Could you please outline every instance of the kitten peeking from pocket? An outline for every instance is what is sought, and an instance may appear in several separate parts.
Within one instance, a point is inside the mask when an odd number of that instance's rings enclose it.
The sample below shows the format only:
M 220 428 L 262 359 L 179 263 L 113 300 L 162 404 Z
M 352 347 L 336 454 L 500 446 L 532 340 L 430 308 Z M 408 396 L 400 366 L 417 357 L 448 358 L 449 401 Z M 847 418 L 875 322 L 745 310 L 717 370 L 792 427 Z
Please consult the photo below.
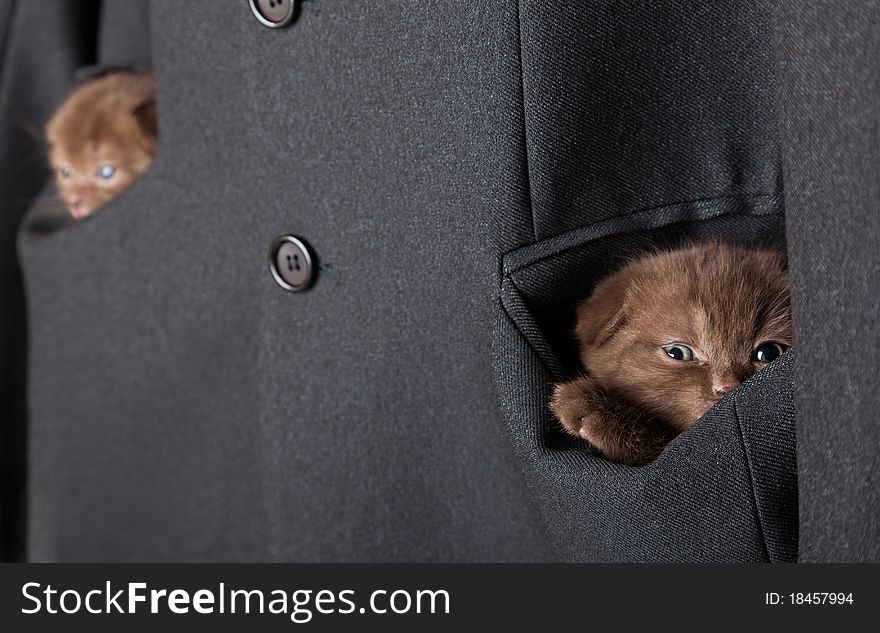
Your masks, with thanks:
M 644 256 L 598 284 L 592 295 L 578 306 L 575 332 L 580 343 L 580 356 L 587 374 L 557 386 L 550 406 L 566 431 L 590 442 L 609 460 L 637 466 L 655 459 L 670 440 L 691 426 L 723 396 L 786 351 L 793 342 L 787 261 L 782 249 L 735 246 L 714 242 Z
M 50 163 L 55 172 L 59 195 L 71 215 L 77 219 L 83 219 L 127 189 L 147 169 L 156 153 L 157 139 L 157 122 L 154 84 L 151 73 L 126 70 L 110 72 L 88 81 L 76 89 L 57 110 L 47 125 L 46 134 L 50 147 Z

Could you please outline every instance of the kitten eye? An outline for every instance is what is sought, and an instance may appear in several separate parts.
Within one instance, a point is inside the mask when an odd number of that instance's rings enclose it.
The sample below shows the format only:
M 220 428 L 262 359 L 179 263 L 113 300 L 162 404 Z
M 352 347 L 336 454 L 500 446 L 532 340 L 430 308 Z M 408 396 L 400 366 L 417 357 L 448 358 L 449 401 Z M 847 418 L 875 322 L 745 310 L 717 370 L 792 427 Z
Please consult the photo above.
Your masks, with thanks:
M 773 342 L 765 342 L 756 348 L 752 357 L 752 362 L 769 363 L 781 356 L 785 352 L 785 348 L 781 344 Z
M 103 165 L 99 167 L 98 173 L 101 178 L 107 180 L 111 179 L 116 173 L 116 168 L 110 165 Z
M 63 178 L 67 179 L 71 177 L 71 172 L 67 167 L 63 167 L 58 170 Z
M 663 346 L 663 349 L 670 358 L 681 361 L 692 361 L 694 358 L 694 353 L 692 349 L 684 345 L 678 344 L 672 344 L 670 345 Z

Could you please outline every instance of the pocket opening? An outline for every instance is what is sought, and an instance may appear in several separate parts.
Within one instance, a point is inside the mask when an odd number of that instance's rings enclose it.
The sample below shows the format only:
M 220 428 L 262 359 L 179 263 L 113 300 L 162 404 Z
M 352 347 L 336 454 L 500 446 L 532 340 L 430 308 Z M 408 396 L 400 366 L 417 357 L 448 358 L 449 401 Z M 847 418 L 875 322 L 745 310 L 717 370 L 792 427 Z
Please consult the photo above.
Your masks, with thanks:
M 501 303 L 514 325 L 541 361 L 552 382 L 545 387 L 551 393 L 553 385 L 582 373 L 578 343 L 574 336 L 575 310 L 579 302 L 588 297 L 597 283 L 643 253 L 655 250 L 664 250 L 714 239 L 748 245 L 785 245 L 782 199 L 777 196 L 755 196 L 748 198 L 724 198 L 673 205 L 648 211 L 641 211 L 604 221 L 524 247 L 505 255 L 502 266 Z M 550 414 L 542 438 L 547 449 L 566 449 L 585 444 L 567 435 Z

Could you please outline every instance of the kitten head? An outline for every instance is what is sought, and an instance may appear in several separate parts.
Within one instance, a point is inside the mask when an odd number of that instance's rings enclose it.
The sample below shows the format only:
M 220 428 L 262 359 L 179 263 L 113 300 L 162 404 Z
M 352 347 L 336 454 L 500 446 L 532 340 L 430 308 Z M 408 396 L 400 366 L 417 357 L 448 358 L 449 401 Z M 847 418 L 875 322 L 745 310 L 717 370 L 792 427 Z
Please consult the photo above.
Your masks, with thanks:
M 650 410 L 678 430 L 688 428 L 720 398 L 787 350 L 792 342 L 792 334 L 787 263 L 783 250 L 768 248 L 750 248 L 714 242 L 642 257 L 599 284 L 591 297 L 579 306 L 576 333 L 580 341 L 582 361 L 592 379 L 600 386 Z
M 59 108 L 47 125 L 46 132 L 50 147 L 50 161 L 55 173 L 60 197 L 72 215 L 80 220 L 130 186 L 149 165 L 156 151 L 157 127 L 153 80 L 150 74 L 131 71 L 117 71 L 92 80 L 78 88 Z

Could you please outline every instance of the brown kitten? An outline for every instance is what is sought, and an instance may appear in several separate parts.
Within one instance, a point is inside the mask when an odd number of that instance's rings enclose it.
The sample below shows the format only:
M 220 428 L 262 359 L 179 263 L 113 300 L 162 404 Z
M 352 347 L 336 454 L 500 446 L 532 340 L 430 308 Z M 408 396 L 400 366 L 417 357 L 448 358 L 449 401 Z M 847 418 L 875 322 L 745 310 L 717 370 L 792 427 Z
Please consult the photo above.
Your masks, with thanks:
M 55 172 L 60 197 L 73 217 L 80 219 L 87 217 L 99 207 L 114 198 L 131 185 L 149 166 L 156 152 L 157 126 L 153 78 L 149 72 L 116 71 L 89 81 L 73 92 L 55 113 L 45 129 L 50 146 L 50 162 Z
M 791 347 L 792 334 L 787 263 L 783 250 L 763 247 L 750 248 L 714 242 L 650 255 L 634 261 L 598 285 L 591 296 L 578 306 L 576 330 L 586 376 L 558 385 L 550 405 L 566 431 L 589 441 L 609 460 L 638 465 L 653 460 L 673 437 L 693 425 L 716 401 Z

